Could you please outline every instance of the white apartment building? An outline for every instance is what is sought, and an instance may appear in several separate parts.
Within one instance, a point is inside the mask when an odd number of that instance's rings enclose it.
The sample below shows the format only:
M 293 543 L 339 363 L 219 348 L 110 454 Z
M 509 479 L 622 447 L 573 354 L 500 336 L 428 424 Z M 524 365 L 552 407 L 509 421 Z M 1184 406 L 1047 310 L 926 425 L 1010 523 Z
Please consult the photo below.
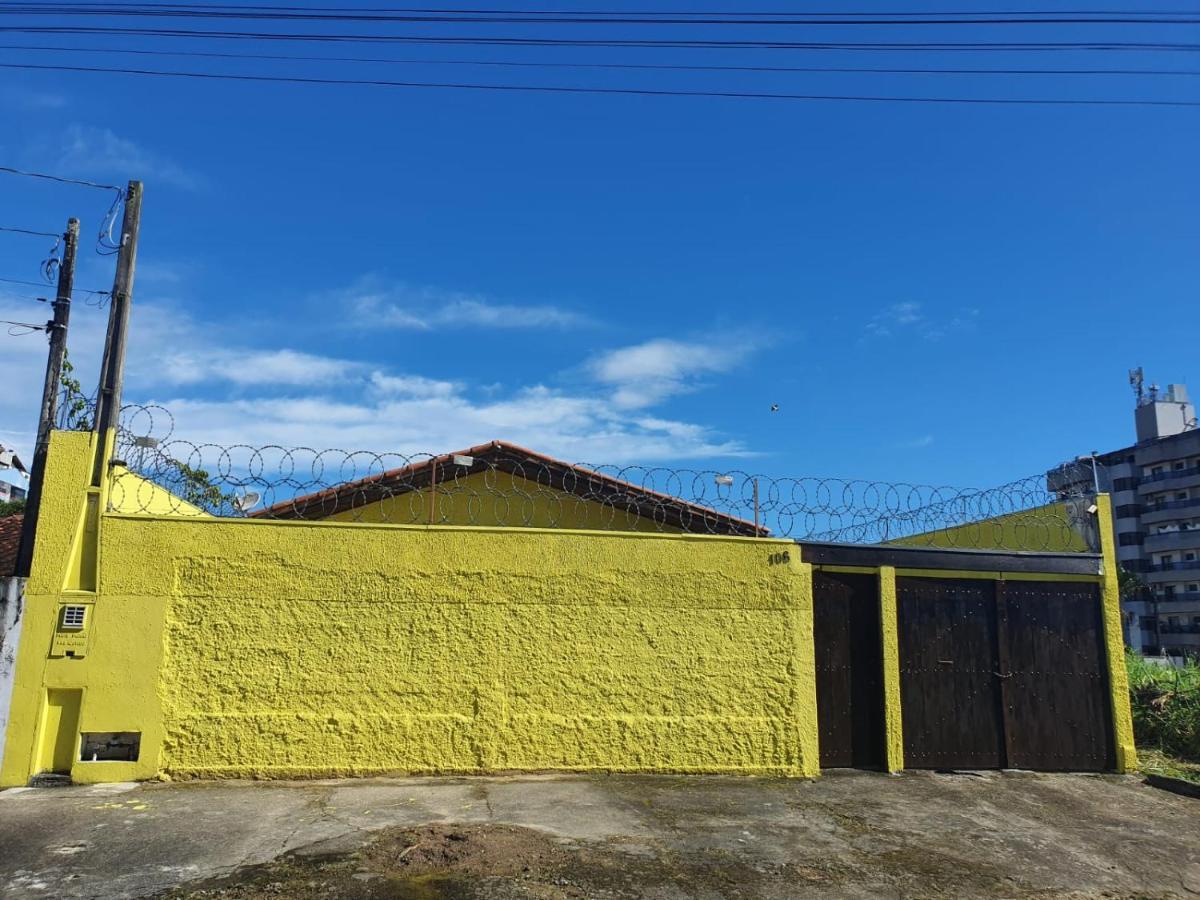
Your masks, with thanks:
M 1142 392 L 1139 369 L 1135 383 L 1138 394 L 1135 416 L 1137 444 L 1096 456 L 1106 475 L 1102 487 L 1112 493 L 1118 562 L 1126 571 L 1136 574 L 1149 588 L 1140 598 L 1124 597 L 1122 606 L 1127 644 L 1141 652 L 1200 657 L 1200 438 L 1194 405 L 1189 401 L 1185 385 L 1169 385 L 1163 393 L 1154 387 Z

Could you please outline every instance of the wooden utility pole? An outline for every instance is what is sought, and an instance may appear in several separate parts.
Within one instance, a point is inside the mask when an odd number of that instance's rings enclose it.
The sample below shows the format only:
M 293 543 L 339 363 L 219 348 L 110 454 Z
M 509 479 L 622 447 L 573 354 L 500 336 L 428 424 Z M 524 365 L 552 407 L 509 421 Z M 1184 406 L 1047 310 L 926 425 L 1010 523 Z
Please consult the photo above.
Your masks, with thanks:
M 63 239 L 63 256 L 59 268 L 56 295 L 53 305 L 53 317 L 46 325 L 49 347 L 42 401 L 17 563 L 16 575 L 27 578 L 30 571 L 45 473 L 46 459 L 50 435 L 56 419 L 61 374 L 65 355 L 79 233 L 79 219 L 70 218 Z
M 98 436 L 92 484 L 99 487 L 107 463 L 105 447 L 108 432 L 118 426 L 120 412 L 128 327 L 134 280 L 142 196 L 142 185 L 140 181 L 130 181 L 126 192 L 124 214 L 111 302 L 108 330 L 101 369 L 94 428 Z

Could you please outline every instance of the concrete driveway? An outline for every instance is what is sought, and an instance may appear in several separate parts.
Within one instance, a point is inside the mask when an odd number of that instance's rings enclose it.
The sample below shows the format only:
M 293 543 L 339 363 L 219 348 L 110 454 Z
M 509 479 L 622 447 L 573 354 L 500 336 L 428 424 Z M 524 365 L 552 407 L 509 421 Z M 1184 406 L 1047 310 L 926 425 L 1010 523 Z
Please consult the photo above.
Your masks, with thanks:
M 0 793 L 0 894 L 7 898 L 180 896 L 273 897 L 876 897 L 1200 897 L 1200 802 L 1150 788 L 1133 777 L 1011 773 L 887 775 L 836 771 L 815 782 L 736 777 L 600 776 L 425 777 L 308 782 L 227 782 L 18 789 Z

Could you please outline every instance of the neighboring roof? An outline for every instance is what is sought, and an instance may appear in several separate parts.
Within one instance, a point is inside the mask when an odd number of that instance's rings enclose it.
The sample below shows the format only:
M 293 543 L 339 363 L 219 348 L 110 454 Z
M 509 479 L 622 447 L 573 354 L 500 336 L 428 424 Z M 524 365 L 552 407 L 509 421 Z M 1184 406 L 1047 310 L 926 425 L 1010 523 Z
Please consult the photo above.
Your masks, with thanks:
M 444 466 L 457 457 L 472 457 L 472 466 L 454 465 L 455 478 L 492 471 L 509 473 L 590 501 L 610 504 L 619 512 L 630 512 L 688 532 L 748 536 L 767 536 L 770 529 L 730 515 L 582 467 L 572 464 L 499 440 L 440 456 L 281 502 L 251 513 L 251 517 L 316 520 L 416 490 L 426 490 L 446 480 Z
M 24 516 L 22 513 L 0 518 L 0 579 L 15 576 L 16 566 Z

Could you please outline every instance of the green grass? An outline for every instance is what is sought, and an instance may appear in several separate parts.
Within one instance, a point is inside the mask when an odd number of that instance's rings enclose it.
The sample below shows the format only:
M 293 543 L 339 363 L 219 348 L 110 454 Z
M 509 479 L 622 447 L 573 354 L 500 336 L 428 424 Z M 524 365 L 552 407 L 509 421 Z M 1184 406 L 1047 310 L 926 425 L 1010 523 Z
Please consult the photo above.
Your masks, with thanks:
M 1158 666 L 1148 662 L 1138 654 L 1129 651 L 1127 659 L 1135 735 L 1144 771 L 1170 775 L 1200 782 L 1200 667 L 1193 663 L 1181 668 Z
M 1142 773 L 1165 776 L 1200 784 L 1200 764 L 1188 762 L 1171 757 L 1158 750 L 1138 747 L 1139 768 Z

